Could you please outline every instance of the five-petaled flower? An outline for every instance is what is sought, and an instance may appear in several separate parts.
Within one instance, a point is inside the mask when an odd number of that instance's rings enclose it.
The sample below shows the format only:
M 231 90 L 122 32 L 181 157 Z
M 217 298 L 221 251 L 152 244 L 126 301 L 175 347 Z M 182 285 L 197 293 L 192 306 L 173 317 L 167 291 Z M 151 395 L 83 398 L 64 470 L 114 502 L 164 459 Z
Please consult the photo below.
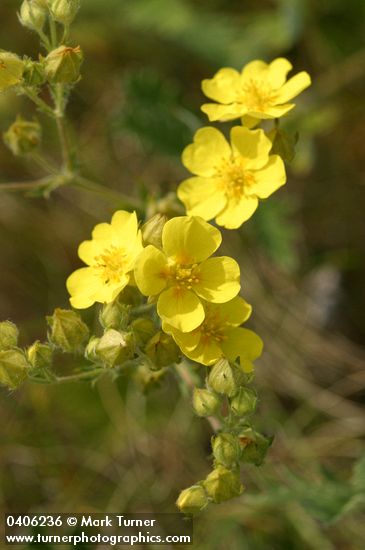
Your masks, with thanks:
M 234 362 L 239 356 L 241 368 L 247 373 L 253 370 L 252 362 L 261 355 L 263 344 L 261 338 L 252 331 L 239 326 L 249 318 L 252 308 L 241 297 L 237 296 L 230 301 L 222 304 L 215 304 L 204 302 L 205 318 L 202 324 L 192 332 L 184 333 L 171 326 L 167 322 L 163 322 L 163 330 L 171 335 L 184 354 L 191 359 L 204 365 L 213 365 L 223 356 Z
M 226 121 L 246 116 L 250 117 L 252 125 L 252 119 L 267 119 L 278 118 L 284 115 L 296 105 L 289 102 L 311 84 L 311 79 L 307 72 L 303 71 L 286 81 L 287 74 L 292 68 L 291 62 L 284 58 L 278 58 L 268 64 L 260 60 L 252 61 L 243 68 L 241 73 L 232 68 L 221 68 L 212 79 L 203 80 L 202 89 L 205 95 L 218 103 L 207 103 L 202 106 L 202 111 L 207 114 L 210 121 Z
M 214 218 L 218 224 L 229 229 L 235 229 L 252 216 L 258 205 L 259 199 L 265 199 L 286 182 L 285 168 L 282 159 L 277 155 L 268 155 L 273 144 L 261 129 L 253 130 L 240 126 L 234 126 L 231 131 L 231 146 L 226 140 L 223 134 L 217 129 L 210 127 L 204 127 L 196 132 L 194 142 L 185 148 L 182 158 L 183 163 L 187 169 L 197 176 L 187 179 L 180 184 L 177 195 L 184 204 L 189 215 L 197 215 L 207 220 Z
M 136 261 L 135 274 L 135 281 L 143 295 L 158 297 L 157 302 L 157 312 L 163 321 L 183 332 L 189 332 L 196 328 L 203 322 L 205 315 L 202 299 L 209 302 L 222 303 L 230 300 L 239 293 L 240 285 L 240 271 L 237 262 L 229 257 L 210 257 L 221 244 L 221 232 L 199 217 L 182 216 L 173 218 L 165 224 L 162 234 L 162 251 L 151 244 L 143 250 Z
M 135 212 L 117 211 L 113 216 L 110 224 L 104 223 L 96 225 L 92 233 L 92 240 L 85 241 L 79 246 L 78 255 L 89 266 L 78 269 L 70 275 L 67 281 L 67 288 L 71 296 L 70 301 L 72 306 L 79 309 L 87 308 L 96 302 L 107 303 L 112 302 L 120 292 L 130 281 L 134 267 L 136 258 L 143 248 L 141 232 L 138 228 L 138 220 Z

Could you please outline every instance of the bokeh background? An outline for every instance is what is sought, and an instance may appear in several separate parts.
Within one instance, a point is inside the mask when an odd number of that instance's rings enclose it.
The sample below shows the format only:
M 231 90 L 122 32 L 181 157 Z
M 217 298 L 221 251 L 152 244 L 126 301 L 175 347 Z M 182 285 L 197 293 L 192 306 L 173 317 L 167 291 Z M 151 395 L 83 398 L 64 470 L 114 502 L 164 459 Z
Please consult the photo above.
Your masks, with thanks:
M 288 168 L 288 184 L 261 207 L 239 232 L 224 232 L 225 251 L 240 259 L 243 279 L 243 296 L 255 306 L 250 324 L 265 341 L 265 354 L 257 364 L 256 387 L 261 397 L 256 426 L 276 438 L 264 467 L 244 467 L 243 479 L 248 491 L 240 498 L 208 509 L 195 522 L 196 547 L 204 549 L 261 550 L 362 550 L 365 546 L 365 522 L 361 521 L 365 500 L 364 408 L 365 344 L 365 153 L 365 3 L 361 0 L 150 0 L 85 0 L 73 30 L 74 42 L 84 49 L 83 78 L 75 90 L 69 108 L 85 174 L 114 190 L 149 198 L 152 211 L 162 194 L 173 190 L 186 175 L 178 157 L 196 129 L 207 122 L 199 109 L 203 99 L 199 83 L 222 66 L 240 67 L 249 60 L 287 56 L 297 70 L 307 70 L 313 76 L 313 86 L 299 97 L 297 109 L 288 116 L 285 127 L 300 134 L 296 157 Z M 188 397 L 172 372 L 161 387 L 147 394 L 123 378 L 114 383 L 106 376 L 94 388 L 82 383 L 48 387 L 25 384 L 19 392 L 0 391 L 0 507 L 7 511 L 72 512 L 173 511 L 178 491 L 208 474 L 211 427 L 193 415 Z M 18 323 L 23 346 L 45 336 L 45 316 L 58 306 L 69 306 L 64 280 L 79 264 L 76 253 L 78 243 L 88 237 L 92 227 L 122 205 L 117 198 L 64 187 L 48 200 L 0 192 L 0 317 Z M 18 0 L 1 0 L 0 47 L 21 54 L 38 55 L 37 38 L 17 23 Z M 13 158 L 4 145 L 0 144 L 0 182 L 22 181 L 43 175 L 30 163 Z M 8 92 L 0 96 L 0 130 L 4 131 L 18 113 L 34 116 L 32 104 Z M 58 141 L 53 128 L 44 121 L 44 151 L 52 158 L 58 158 Z

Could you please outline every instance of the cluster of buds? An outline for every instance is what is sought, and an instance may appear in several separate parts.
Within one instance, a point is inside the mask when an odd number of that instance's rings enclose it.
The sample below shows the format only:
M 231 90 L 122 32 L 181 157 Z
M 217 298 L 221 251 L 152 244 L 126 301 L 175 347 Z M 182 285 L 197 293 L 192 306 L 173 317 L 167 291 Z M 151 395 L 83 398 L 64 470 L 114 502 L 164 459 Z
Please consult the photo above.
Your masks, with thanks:
M 68 27 L 73 21 L 80 7 L 80 0 L 24 0 L 20 8 L 18 16 L 21 23 L 24 26 L 39 33 L 43 29 L 48 17 L 51 17 L 54 21 Z

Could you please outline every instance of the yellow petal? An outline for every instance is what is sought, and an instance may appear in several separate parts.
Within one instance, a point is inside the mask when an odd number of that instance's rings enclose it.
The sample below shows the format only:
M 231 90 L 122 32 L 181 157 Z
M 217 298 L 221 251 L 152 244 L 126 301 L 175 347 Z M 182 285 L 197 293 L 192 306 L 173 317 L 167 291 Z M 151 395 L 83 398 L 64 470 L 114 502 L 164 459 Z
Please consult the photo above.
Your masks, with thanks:
M 266 107 L 263 112 L 249 111 L 250 116 L 257 117 L 264 120 L 268 119 L 279 118 L 287 113 L 295 107 L 295 104 L 286 103 L 282 105 L 275 105 Z
M 221 103 L 230 103 L 234 101 L 240 89 L 240 74 L 235 70 L 231 68 L 221 68 L 212 79 L 207 79 L 202 81 L 202 91 L 209 98 Z
M 302 71 L 287 81 L 278 92 L 278 103 L 285 103 L 295 97 L 305 89 L 311 85 L 311 79 L 308 73 L 304 71 Z
M 242 116 L 247 113 L 247 107 L 239 103 L 233 103 L 229 105 L 222 105 L 211 103 L 206 103 L 201 106 L 201 110 L 207 115 L 210 121 L 228 121 L 233 120 Z
M 251 196 L 244 196 L 239 200 L 229 200 L 226 207 L 216 218 L 217 224 L 229 229 L 235 229 L 239 227 L 253 215 L 258 205 L 258 198 Z
M 212 365 L 218 361 L 223 355 L 222 349 L 218 344 L 213 338 L 210 339 L 202 337 L 200 340 L 198 345 L 193 349 L 188 349 L 184 352 L 187 357 L 194 361 L 202 364 L 208 366 Z
M 225 193 L 219 190 L 216 179 L 212 178 L 206 178 L 194 177 L 183 181 L 178 188 L 177 194 L 179 198 L 183 203 L 189 216 L 201 216 L 204 220 L 209 220 L 215 217 L 226 205 L 226 198 Z
M 194 289 L 197 294 L 209 302 L 220 303 L 227 302 L 237 295 L 240 289 L 240 270 L 236 261 L 229 257 L 215 257 L 208 259 L 201 263 L 197 272 L 197 276 L 199 279 L 199 283 L 194 285 Z
M 144 248 L 137 258 L 134 271 L 135 280 L 138 287 L 142 294 L 149 296 L 159 294 L 167 285 L 166 274 L 167 259 L 164 253 L 152 245 L 149 245 L 145 248 Z
M 172 258 L 178 263 L 188 265 L 203 261 L 214 253 L 221 244 L 222 237 L 220 231 L 199 217 L 195 216 L 183 216 L 181 217 L 176 217 L 168 221 L 163 228 L 162 239 L 163 248 L 166 255 Z
M 252 370 L 251 362 L 257 359 L 261 355 L 263 347 L 263 343 L 261 339 L 257 334 L 250 330 L 238 327 L 234 328 L 230 328 L 225 331 L 225 335 L 226 339 L 221 344 L 222 349 L 227 358 L 233 361 L 239 357 L 241 366 L 247 371 Z
M 201 333 L 200 335 L 199 327 L 193 331 L 184 333 L 165 322 L 162 322 L 162 330 L 168 334 L 170 334 L 183 353 L 191 351 L 199 344 Z
M 222 327 L 227 325 L 238 326 L 245 322 L 250 317 L 252 310 L 252 306 L 245 301 L 242 297 L 238 296 L 225 303 L 216 304 L 208 303 L 205 308 L 207 317 L 213 316 L 213 318 L 217 319 L 217 323 Z
M 223 134 L 217 129 L 210 127 L 205 127 L 198 130 L 194 137 L 194 143 L 187 146 L 184 150 L 182 156 L 182 161 L 185 167 L 191 172 L 199 176 L 208 177 L 214 176 L 216 172 L 216 166 L 221 164 L 222 160 L 231 156 L 231 149 Z
M 292 68 L 292 64 L 288 60 L 284 58 L 278 58 L 271 62 L 269 66 L 268 77 L 268 81 L 273 88 L 276 89 L 280 88 L 285 83 L 287 74 Z
M 113 236 L 113 231 L 111 225 L 107 223 L 100 223 L 95 226 L 92 232 L 92 239 L 95 240 L 102 240 L 111 241 Z
M 126 211 L 121 210 L 114 213 L 111 221 L 111 225 L 113 232 L 113 244 L 117 246 L 124 246 L 128 248 L 133 247 L 135 243 L 137 237 L 138 227 L 138 220 L 135 212 L 131 213 Z
M 285 166 L 283 161 L 280 156 L 276 155 L 270 156 L 268 164 L 260 170 L 254 172 L 255 183 L 251 186 L 250 190 L 252 193 L 260 198 L 267 198 L 280 187 L 286 183 L 286 177 Z
M 198 297 L 192 292 L 183 288 L 171 287 L 160 294 L 157 304 L 157 311 L 162 320 L 177 329 L 183 332 L 191 332 L 203 322 L 205 314 L 204 309 Z
M 108 245 L 108 241 L 102 240 L 92 240 L 88 241 L 85 241 L 80 244 L 78 250 L 78 255 L 80 259 L 88 265 L 93 265 L 95 262 L 95 258 L 104 252 Z
M 260 123 L 260 118 L 252 117 L 254 116 L 244 115 L 241 120 L 241 124 L 246 127 L 250 129 L 254 128 L 256 126 Z
M 269 69 L 269 65 L 261 60 L 254 60 L 246 65 L 242 70 L 241 77 L 241 81 L 243 84 L 246 79 L 250 80 L 252 79 L 254 80 L 258 79 L 261 80 L 267 77 Z
M 253 130 L 240 126 L 234 126 L 231 131 L 231 137 L 232 147 L 245 161 L 244 167 L 248 169 L 255 168 L 259 168 L 263 166 L 268 162 L 269 152 L 272 147 L 272 142 L 261 129 Z

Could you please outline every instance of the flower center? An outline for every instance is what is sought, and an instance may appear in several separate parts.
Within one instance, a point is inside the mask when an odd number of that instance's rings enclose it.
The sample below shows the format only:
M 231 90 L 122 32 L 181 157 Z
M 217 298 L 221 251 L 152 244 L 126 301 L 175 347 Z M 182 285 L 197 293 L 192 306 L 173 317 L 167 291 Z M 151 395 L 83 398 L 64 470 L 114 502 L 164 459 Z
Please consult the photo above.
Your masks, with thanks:
M 238 102 L 244 104 L 248 107 L 250 111 L 263 112 L 274 103 L 276 98 L 276 94 L 268 84 L 262 81 L 261 81 L 251 79 L 243 85 L 242 90 L 238 97 Z
M 186 289 L 191 290 L 194 285 L 200 282 L 200 279 L 198 273 L 198 264 L 187 265 L 175 263 L 171 263 L 167 269 L 166 277 L 172 287 L 173 286 L 178 290 Z
M 100 271 L 101 275 L 106 283 L 117 283 L 125 271 L 125 264 L 126 254 L 124 249 L 112 246 L 106 250 L 101 254 L 95 257 L 95 263 L 94 267 Z
M 226 336 L 224 334 L 224 322 L 220 317 L 218 313 L 209 311 L 209 307 L 206 311 L 205 319 L 202 325 L 196 329 L 200 331 L 201 335 L 201 339 L 204 344 L 208 343 L 213 340 L 219 343 L 225 340 Z
M 245 169 L 243 161 L 239 158 L 234 158 L 230 161 L 224 160 L 217 171 L 217 175 L 220 179 L 219 188 L 224 191 L 228 198 L 239 200 L 243 195 L 252 195 L 251 188 L 255 182 L 255 179 L 252 173 Z

